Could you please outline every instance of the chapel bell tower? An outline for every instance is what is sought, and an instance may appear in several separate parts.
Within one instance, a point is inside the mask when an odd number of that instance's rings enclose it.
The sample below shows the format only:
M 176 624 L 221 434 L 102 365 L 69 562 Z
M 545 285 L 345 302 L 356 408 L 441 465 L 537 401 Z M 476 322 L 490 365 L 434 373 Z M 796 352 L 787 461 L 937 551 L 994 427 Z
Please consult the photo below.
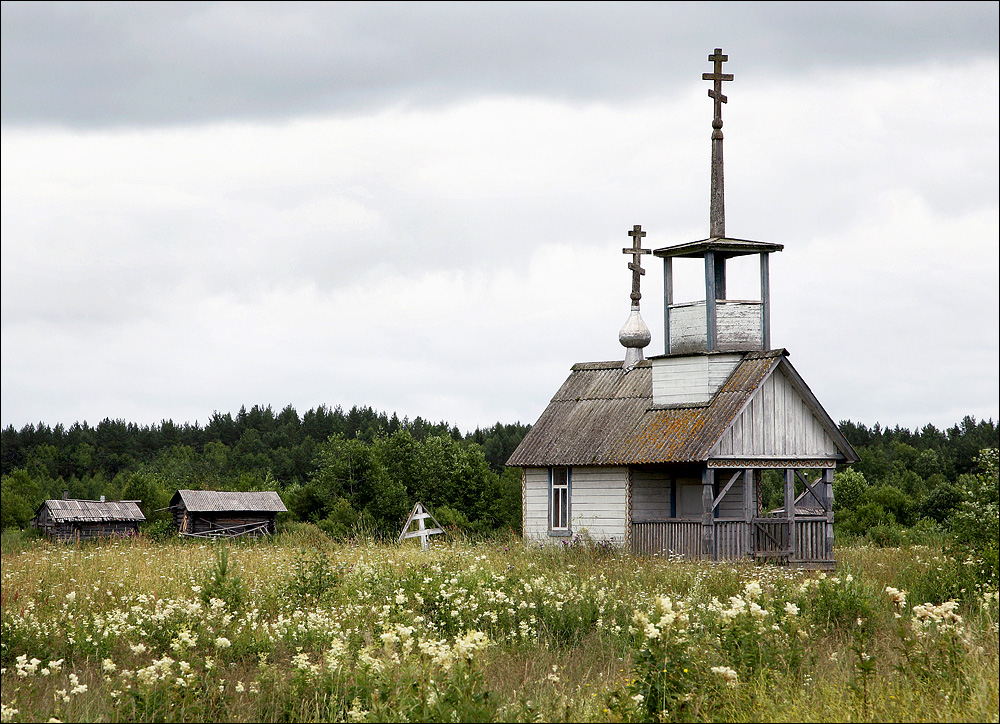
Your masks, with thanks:
M 769 253 L 783 250 L 784 245 L 726 237 L 725 227 L 722 114 L 722 104 L 728 101 L 722 90 L 722 82 L 734 80 L 733 74 L 722 73 L 722 64 L 729 59 L 718 47 L 708 59 L 714 63 L 714 73 L 703 73 L 703 80 L 714 81 L 714 87 L 707 92 L 714 101 L 711 174 L 710 236 L 705 239 L 657 249 L 652 253 L 664 261 L 664 322 L 665 356 L 698 353 L 766 351 L 770 349 Z M 759 255 L 760 271 L 760 294 L 758 300 L 735 300 L 727 298 L 726 279 L 726 260 L 752 254 Z M 705 300 L 675 304 L 673 298 L 673 258 L 700 258 L 704 260 Z

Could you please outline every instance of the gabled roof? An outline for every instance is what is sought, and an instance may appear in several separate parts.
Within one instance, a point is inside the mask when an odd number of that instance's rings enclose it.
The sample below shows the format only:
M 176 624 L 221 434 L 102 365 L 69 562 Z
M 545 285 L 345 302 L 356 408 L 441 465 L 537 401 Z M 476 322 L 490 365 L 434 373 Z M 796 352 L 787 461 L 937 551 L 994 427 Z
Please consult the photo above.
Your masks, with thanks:
M 44 501 L 36 512 L 36 518 L 43 508 L 47 508 L 52 519 L 56 522 L 90 522 L 145 521 L 145 517 L 139 508 L 138 501 L 101 501 L 66 499 L 53 499 Z
M 627 374 L 623 374 L 621 361 L 578 364 L 508 461 L 511 466 L 589 465 L 605 466 L 668 463 L 701 462 L 708 459 L 714 445 L 767 377 L 780 365 L 792 366 L 784 359 L 785 349 L 747 353 L 707 405 L 653 408 L 651 364 L 647 359 Z M 820 420 L 847 460 L 855 458 L 854 452 L 827 415 L 823 411 Z M 811 406 L 823 410 L 803 382 L 800 394 L 808 395 Z
M 222 491 L 178 490 L 171 499 L 170 507 L 175 507 L 180 503 L 190 512 L 287 512 L 287 509 L 281 500 L 277 492 L 271 491 L 229 492 Z

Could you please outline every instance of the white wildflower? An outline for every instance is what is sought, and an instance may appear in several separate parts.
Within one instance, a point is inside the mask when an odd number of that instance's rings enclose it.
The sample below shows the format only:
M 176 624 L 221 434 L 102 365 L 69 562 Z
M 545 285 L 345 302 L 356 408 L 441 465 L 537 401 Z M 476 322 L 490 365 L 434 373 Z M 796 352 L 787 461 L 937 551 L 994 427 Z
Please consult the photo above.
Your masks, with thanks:
M 363 721 L 369 712 L 363 709 L 359 698 L 356 697 L 353 701 L 350 710 L 347 711 L 347 717 L 349 721 L 356 722 Z
M 734 669 L 724 666 L 711 667 L 711 672 L 716 674 L 723 678 L 727 686 L 734 688 L 738 685 L 738 674 Z
M 87 685 L 80 683 L 76 674 L 71 673 L 69 676 L 69 682 L 72 687 L 69 694 L 74 695 L 85 693 L 88 689 Z

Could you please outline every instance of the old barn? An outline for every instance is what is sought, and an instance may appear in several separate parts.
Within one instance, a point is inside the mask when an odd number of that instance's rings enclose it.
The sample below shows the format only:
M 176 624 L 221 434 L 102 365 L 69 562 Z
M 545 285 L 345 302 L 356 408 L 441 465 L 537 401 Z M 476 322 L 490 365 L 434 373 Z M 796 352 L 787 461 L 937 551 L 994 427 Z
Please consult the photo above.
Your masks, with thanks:
M 139 501 L 103 501 L 68 499 L 55 499 L 43 501 L 30 524 L 48 536 L 62 541 L 95 539 L 100 537 L 133 535 L 138 532 L 139 525 L 146 520 L 138 505 Z
M 631 312 L 618 337 L 626 350 L 625 361 L 578 363 L 507 463 L 522 468 L 523 532 L 528 541 L 559 541 L 584 533 L 594 540 L 614 541 L 642 554 L 671 554 L 688 558 L 729 559 L 752 557 L 812 567 L 833 567 L 833 474 L 838 464 L 856 462 L 857 455 L 790 361 L 786 349 L 771 349 L 769 255 L 784 249 L 778 244 L 726 237 L 722 154 L 721 83 L 734 78 L 720 69 L 727 57 L 718 49 L 708 58 L 716 64 L 703 78 L 714 81 L 715 116 L 713 120 L 710 237 L 661 248 L 652 253 L 664 261 L 664 353 L 645 360 L 643 351 L 652 337 L 640 314 L 642 255 L 651 253 L 640 245 L 645 233 L 638 224 L 629 232 L 632 280 Z M 758 256 L 760 287 L 757 299 L 731 299 L 727 294 L 727 260 Z M 674 260 L 694 259 L 703 271 L 705 293 L 703 299 L 674 301 Z M 774 470 L 784 483 L 783 506 L 766 511 L 762 498 L 762 476 Z
M 178 490 L 172 498 L 169 507 L 180 534 L 198 537 L 217 537 L 260 536 L 276 533 L 276 514 L 288 511 L 277 492 L 270 491 L 233 492 L 193 490 Z

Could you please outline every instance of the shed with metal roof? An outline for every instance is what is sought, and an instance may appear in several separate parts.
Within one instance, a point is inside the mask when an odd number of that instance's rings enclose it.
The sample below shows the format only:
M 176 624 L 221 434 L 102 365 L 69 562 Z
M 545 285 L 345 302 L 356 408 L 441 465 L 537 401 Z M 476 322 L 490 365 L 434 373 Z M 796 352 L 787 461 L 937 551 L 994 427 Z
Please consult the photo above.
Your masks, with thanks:
M 178 490 L 171 499 L 170 508 L 175 523 L 181 535 L 197 537 L 221 537 L 258 536 L 272 534 L 276 531 L 276 516 L 287 509 L 276 491 L 226 491 Z
M 63 498 L 43 501 L 31 522 L 32 527 L 38 528 L 46 535 L 59 540 L 84 540 L 102 537 L 135 535 L 138 531 L 139 524 L 146 520 L 139 507 L 139 501 L 106 501 L 82 500 Z

